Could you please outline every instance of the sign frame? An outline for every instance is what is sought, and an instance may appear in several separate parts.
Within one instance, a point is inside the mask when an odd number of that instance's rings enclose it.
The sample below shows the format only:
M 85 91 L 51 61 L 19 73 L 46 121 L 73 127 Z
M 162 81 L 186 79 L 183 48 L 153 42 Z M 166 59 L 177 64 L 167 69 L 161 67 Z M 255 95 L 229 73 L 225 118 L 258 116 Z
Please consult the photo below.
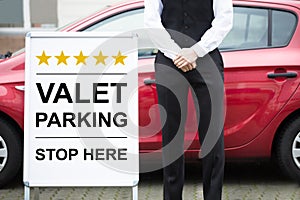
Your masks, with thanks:
M 51 187 L 56 186 L 63 187 L 65 186 L 60 184 L 54 185 L 30 183 L 29 178 L 28 172 L 30 167 L 30 148 L 32 148 L 30 144 L 30 136 L 27 134 L 30 134 L 30 121 L 29 117 L 25 117 L 30 115 L 29 107 L 30 91 L 29 93 L 30 86 L 29 84 L 31 77 L 29 70 L 31 70 L 30 63 L 31 65 L 32 52 L 32 48 L 31 43 L 32 39 L 37 38 L 85 38 L 104 38 L 108 39 L 115 38 L 126 38 L 132 39 L 136 46 L 136 58 L 137 56 L 137 36 L 131 33 L 121 33 L 123 34 L 115 33 L 103 33 L 69 32 L 30 32 L 26 34 L 25 42 L 26 46 L 25 65 L 25 107 L 24 118 L 24 173 L 23 177 L 24 181 L 24 200 L 30 200 L 30 188 L 33 187 L 37 190 L 35 190 L 35 196 L 38 196 L 38 192 L 38 187 Z M 114 187 L 121 186 L 132 187 L 132 200 L 138 200 L 138 190 L 139 174 L 137 170 L 136 179 L 132 180 L 129 184 L 129 182 L 119 184 L 116 182 L 115 184 L 110 182 L 108 184 L 102 183 L 98 185 L 93 184 L 89 185 L 84 184 L 84 185 L 77 184 L 71 185 L 65 185 L 66 187 L 96 186 L 102 187 L 103 186 L 110 186 Z M 135 140 L 137 144 L 137 151 L 138 151 L 138 136 Z M 137 159 L 138 159 L 139 152 L 136 152 L 137 154 Z M 136 59 L 136 68 L 138 62 Z M 138 170 L 138 165 L 136 169 Z M 137 160 L 137 164 L 139 164 Z

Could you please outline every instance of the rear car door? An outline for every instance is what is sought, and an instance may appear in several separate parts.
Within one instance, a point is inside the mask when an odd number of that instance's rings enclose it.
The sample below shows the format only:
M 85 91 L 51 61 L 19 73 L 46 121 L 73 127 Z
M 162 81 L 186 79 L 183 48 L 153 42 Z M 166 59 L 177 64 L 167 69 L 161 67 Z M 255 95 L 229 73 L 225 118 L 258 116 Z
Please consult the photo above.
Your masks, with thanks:
M 296 30 L 298 22 L 296 14 L 277 5 L 259 4 L 254 6 L 236 6 L 234 9 L 234 27 L 222 44 L 220 48 L 224 50 L 223 56 L 225 64 L 225 82 L 227 106 L 225 125 L 225 147 L 228 148 L 240 147 L 248 143 L 260 134 L 287 102 L 299 85 L 300 79 L 299 80 L 300 71 L 299 46 L 295 48 L 294 45 L 295 38 L 300 36 Z

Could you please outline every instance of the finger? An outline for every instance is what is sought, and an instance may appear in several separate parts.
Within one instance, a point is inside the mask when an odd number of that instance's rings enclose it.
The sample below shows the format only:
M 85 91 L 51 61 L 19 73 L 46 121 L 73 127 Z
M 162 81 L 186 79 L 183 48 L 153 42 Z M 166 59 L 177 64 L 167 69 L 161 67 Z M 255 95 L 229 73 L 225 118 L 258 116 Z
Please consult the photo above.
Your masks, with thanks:
M 179 68 L 181 68 L 188 64 L 188 62 L 187 62 L 184 60 L 180 62 L 178 62 L 176 66 Z
M 185 62 L 177 66 L 179 68 L 184 66 L 188 66 L 186 67 L 190 69 L 190 70 L 194 68 L 193 65 L 193 63 L 186 61 Z
M 179 55 L 177 55 L 174 60 L 174 63 L 179 61 L 182 57 Z
M 180 69 L 185 72 L 188 71 L 188 68 L 185 66 L 181 67 Z
M 192 63 L 193 69 L 195 69 L 197 65 L 196 62 L 194 62 Z
M 174 62 L 174 63 L 177 67 L 178 63 L 180 63 L 184 61 L 186 60 L 181 56 L 179 56 Z
M 190 70 L 194 69 L 193 68 L 193 65 L 189 63 L 187 66 L 189 69 Z
M 175 55 L 177 56 L 173 59 L 173 64 L 174 62 L 175 64 L 176 60 L 177 62 L 180 57 L 179 55 Z
M 186 70 L 183 66 L 183 68 L 179 68 L 184 72 L 186 72 Z
M 184 68 L 185 68 L 186 72 L 191 70 L 189 68 L 187 64 Z
M 184 62 L 177 66 L 179 68 L 185 67 L 185 69 L 189 69 L 189 67 L 187 66 L 189 63 L 185 61 L 186 62 Z
M 173 63 L 177 66 L 181 65 L 182 63 L 187 62 L 183 59 L 179 59 L 177 60 Z

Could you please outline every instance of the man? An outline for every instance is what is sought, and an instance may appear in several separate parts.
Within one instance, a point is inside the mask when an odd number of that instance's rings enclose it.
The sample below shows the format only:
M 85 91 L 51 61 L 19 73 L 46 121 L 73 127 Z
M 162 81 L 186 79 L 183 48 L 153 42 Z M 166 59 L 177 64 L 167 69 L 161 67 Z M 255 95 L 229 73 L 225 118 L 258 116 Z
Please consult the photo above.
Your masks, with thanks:
M 164 171 L 164 200 L 181 200 L 184 180 L 184 158 L 183 154 L 184 148 L 183 142 L 184 138 L 184 126 L 186 118 L 186 107 L 188 91 L 191 87 L 195 97 L 194 101 L 199 122 L 198 126 L 198 130 L 201 146 L 201 153 L 203 157 L 203 192 L 205 200 L 221 200 L 224 170 L 224 148 L 223 129 L 219 133 L 208 131 L 212 113 L 212 98 L 209 94 L 216 90 L 223 95 L 223 63 L 222 58 L 217 48 L 232 27 L 232 4 L 231 0 L 145 0 L 145 25 L 153 42 L 160 50 L 156 56 L 155 65 L 158 99 L 159 104 L 164 108 L 160 108 L 161 114 L 161 118 L 166 113 L 166 119 L 162 120 L 163 163 Z M 215 138 L 208 145 L 205 145 L 206 136 Z M 221 77 L 221 84 L 216 83 L 217 76 Z M 223 99 L 222 95 L 217 104 L 223 104 Z M 216 70 L 214 74 L 211 69 L 216 66 Z M 218 120 L 215 124 L 219 123 L 223 120 Z M 223 116 L 222 111 L 219 115 Z

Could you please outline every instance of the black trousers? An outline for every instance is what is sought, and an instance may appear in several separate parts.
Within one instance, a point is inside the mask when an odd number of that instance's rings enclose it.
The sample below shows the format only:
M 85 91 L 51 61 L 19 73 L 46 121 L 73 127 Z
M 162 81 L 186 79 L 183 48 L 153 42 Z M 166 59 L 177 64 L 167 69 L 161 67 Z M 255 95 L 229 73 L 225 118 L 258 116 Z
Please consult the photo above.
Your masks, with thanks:
M 174 65 L 172 61 L 159 52 L 156 57 L 155 64 L 156 85 L 158 97 L 158 101 L 161 106 L 160 113 L 162 126 L 162 135 L 164 176 L 164 200 L 181 200 L 184 181 L 184 131 L 187 112 L 187 99 L 189 88 L 193 90 L 194 102 L 198 120 L 199 118 L 198 130 L 201 146 L 207 134 L 213 134 L 212 139 L 205 152 L 202 159 L 203 167 L 203 191 L 205 200 L 221 200 L 224 170 L 224 144 L 223 129 L 222 127 L 220 133 L 208 132 L 210 121 L 211 123 L 212 104 L 209 87 L 223 94 L 223 66 L 222 58 L 217 48 L 208 57 L 197 59 L 197 68 L 201 67 L 201 70 L 194 70 L 184 73 Z M 212 64 L 209 60 L 212 60 L 217 67 L 217 71 L 222 78 L 222 84 L 216 84 L 215 74 L 210 70 L 205 70 L 215 66 L 208 66 Z M 221 99 L 217 99 L 214 103 L 223 104 L 223 95 Z M 213 127 L 219 122 L 213 122 L 211 127 Z M 223 118 L 223 113 L 218 114 Z

